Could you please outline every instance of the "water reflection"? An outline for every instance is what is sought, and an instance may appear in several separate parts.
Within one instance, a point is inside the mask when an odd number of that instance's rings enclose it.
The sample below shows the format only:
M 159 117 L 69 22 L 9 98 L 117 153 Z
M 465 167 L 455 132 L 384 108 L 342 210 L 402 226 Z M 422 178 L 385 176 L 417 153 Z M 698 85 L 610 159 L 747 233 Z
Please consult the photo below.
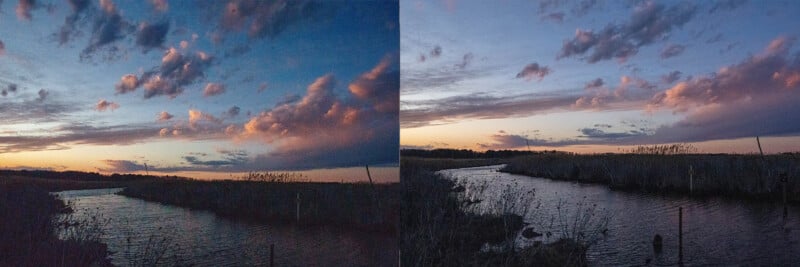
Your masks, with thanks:
M 502 195 L 510 193 L 521 195 L 529 191 L 534 190 L 533 200 L 523 200 L 519 203 L 514 203 L 517 214 L 524 207 L 528 209 L 525 219 L 543 231 L 559 232 L 564 226 L 559 217 L 573 218 L 577 204 L 583 204 L 585 209 L 591 206 L 596 213 L 595 219 L 608 218 L 607 231 L 598 235 L 598 243 L 589 248 L 588 257 L 592 265 L 658 265 L 675 265 L 678 260 L 678 208 L 683 206 L 683 255 L 685 265 L 734 265 L 779 266 L 796 264 L 800 250 L 800 209 L 796 206 L 789 207 L 788 216 L 784 217 L 783 206 L 774 203 L 752 202 L 719 198 L 694 198 L 613 191 L 602 185 L 582 184 L 501 173 L 497 172 L 500 166 L 493 166 L 441 171 L 467 188 L 466 194 L 476 194 L 485 200 L 476 206 L 477 211 L 490 212 L 503 208 L 497 204 L 503 202 Z M 654 252 L 652 243 L 655 233 L 663 237 L 663 249 L 660 254 Z M 553 241 L 558 236 L 552 236 L 548 241 Z
M 71 203 L 76 212 L 73 216 L 87 218 L 98 215 L 109 220 L 102 225 L 104 232 L 102 239 L 114 254 L 110 257 L 115 265 L 134 265 L 163 252 L 161 263 L 166 265 L 185 264 L 204 266 L 240 266 L 269 265 L 270 244 L 275 244 L 275 266 L 392 266 L 396 259 L 397 238 L 324 228 L 314 229 L 240 222 L 218 217 L 210 212 L 168 206 L 113 194 L 119 190 L 100 189 L 58 192 L 59 197 Z

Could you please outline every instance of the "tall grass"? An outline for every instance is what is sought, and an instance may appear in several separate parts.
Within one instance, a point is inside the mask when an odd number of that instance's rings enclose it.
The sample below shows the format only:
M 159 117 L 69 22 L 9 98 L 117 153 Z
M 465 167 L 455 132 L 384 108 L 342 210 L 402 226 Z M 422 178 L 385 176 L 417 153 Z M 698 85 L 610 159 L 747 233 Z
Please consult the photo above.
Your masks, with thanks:
M 492 212 L 477 208 L 476 204 L 485 201 L 479 197 L 484 193 L 479 186 L 468 190 L 449 179 L 445 179 L 433 170 L 442 169 L 491 165 L 498 163 L 484 161 L 468 164 L 458 161 L 412 158 L 403 157 L 401 161 L 401 184 L 403 189 L 401 227 L 402 266 L 586 266 L 586 250 L 588 246 L 580 238 L 571 239 L 567 236 L 549 244 L 538 243 L 520 250 L 516 248 L 515 242 L 520 232 L 526 225 L 519 213 L 530 217 L 529 203 L 534 199 L 534 191 L 520 193 L 508 187 L 491 206 L 499 208 Z
M 260 175 L 252 181 L 235 180 L 215 181 L 186 180 L 160 181 L 131 185 L 118 194 L 166 204 L 211 211 L 222 216 L 274 223 L 285 223 L 296 224 L 296 214 L 297 196 L 300 196 L 300 225 L 323 225 L 338 226 L 355 229 L 396 234 L 399 215 L 399 189 L 397 184 L 375 184 L 373 188 L 369 183 L 336 183 L 286 182 L 298 177 L 290 175 Z
M 758 155 L 738 154 L 681 154 L 646 153 L 642 154 L 605 154 L 584 155 L 576 154 L 540 155 L 526 156 L 513 159 L 501 171 L 517 174 L 555 179 L 608 184 L 613 189 L 641 190 L 649 192 L 669 192 L 688 193 L 690 189 L 690 172 L 692 177 L 692 195 L 722 195 L 766 199 L 777 199 L 781 197 L 783 183 L 779 180 L 782 173 L 789 176 L 787 187 L 789 201 L 796 202 L 800 201 L 800 157 L 794 154 L 765 155 L 763 159 Z
M 64 202 L 40 188 L 28 185 L 0 185 L 0 266 L 106 266 L 111 265 L 107 258 L 108 252 L 106 246 L 99 242 L 99 236 L 93 233 L 90 228 L 82 228 L 86 225 L 76 225 L 74 221 L 61 219 L 60 215 L 72 212 Z M 83 229 L 74 232 L 59 239 L 59 230 L 65 227 L 76 227 Z

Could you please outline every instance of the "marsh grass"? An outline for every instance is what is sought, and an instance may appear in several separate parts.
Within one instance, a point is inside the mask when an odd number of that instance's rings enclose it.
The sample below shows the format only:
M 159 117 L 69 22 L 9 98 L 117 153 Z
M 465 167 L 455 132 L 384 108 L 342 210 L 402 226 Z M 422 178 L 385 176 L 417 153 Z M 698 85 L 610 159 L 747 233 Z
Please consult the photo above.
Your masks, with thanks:
M 689 193 L 690 185 L 690 167 L 693 174 L 693 186 L 692 195 L 719 195 L 760 199 L 779 199 L 782 195 L 783 185 L 779 176 L 784 173 L 789 177 L 787 185 L 788 197 L 789 202 L 800 202 L 800 158 L 795 154 L 780 154 L 761 156 L 753 154 L 647 154 L 595 154 L 591 155 L 569 154 L 546 154 L 520 157 L 512 159 L 501 171 L 509 173 L 563 180 L 608 184 L 612 189 L 637 190 L 649 192 L 662 192 Z
M 108 252 L 106 246 L 99 242 L 98 235 L 93 232 L 93 227 L 70 219 L 69 215 L 72 211 L 66 203 L 39 187 L 28 185 L 11 185 L 5 184 L 0 186 L 0 266 L 106 266 L 111 265 L 107 258 Z M 77 229 L 59 239 L 59 231 L 65 227 Z
M 565 234 L 552 243 L 537 242 L 529 246 L 520 248 L 515 245 L 521 231 L 527 224 L 522 218 L 540 216 L 541 203 L 536 202 L 534 190 L 521 192 L 511 185 L 496 193 L 500 197 L 487 200 L 481 197 L 494 192 L 487 192 L 488 184 L 460 184 L 433 172 L 440 169 L 495 165 L 499 160 L 461 161 L 412 158 L 404 157 L 401 161 L 401 184 L 403 188 L 401 231 L 402 266 L 586 266 L 586 251 L 591 243 L 597 241 L 596 228 L 603 228 L 595 224 L 597 216 L 594 209 L 575 212 L 576 220 L 566 215 L 562 218 L 554 217 L 549 222 L 572 226 L 563 228 Z
M 399 188 L 397 184 L 376 184 L 372 186 L 368 183 L 333 183 L 297 182 L 295 175 L 267 174 L 257 176 L 253 181 L 241 180 L 204 181 L 198 180 L 173 180 L 144 183 L 129 186 L 118 194 L 164 204 L 211 211 L 222 216 L 271 223 L 297 224 L 307 226 L 332 226 L 374 232 L 397 234 L 397 222 L 399 218 Z M 300 194 L 300 221 L 296 220 L 297 194 Z
M 155 232 L 148 235 L 141 235 L 134 229 L 130 225 L 128 218 L 124 218 L 124 223 L 120 226 L 125 245 L 123 251 L 117 252 L 125 261 L 128 266 L 190 266 L 184 258 L 180 256 L 181 246 L 173 240 L 175 239 L 171 232 L 160 226 Z

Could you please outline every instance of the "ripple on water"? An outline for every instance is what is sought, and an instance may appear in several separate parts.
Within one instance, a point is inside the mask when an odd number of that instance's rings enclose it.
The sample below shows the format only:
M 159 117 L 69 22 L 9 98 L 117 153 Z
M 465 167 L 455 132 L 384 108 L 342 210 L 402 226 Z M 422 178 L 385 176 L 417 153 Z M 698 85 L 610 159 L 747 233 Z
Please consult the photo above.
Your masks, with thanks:
M 466 192 L 481 193 L 480 198 L 484 199 L 477 209 L 496 212 L 503 193 L 511 192 L 520 195 L 533 189 L 535 193 L 533 198 L 521 201 L 528 205 L 529 211 L 525 218 L 527 222 L 542 223 L 542 218 L 563 216 L 569 218 L 577 210 L 573 207 L 578 203 L 596 204 L 596 216 L 608 216 L 607 234 L 601 236 L 598 242 L 591 247 L 587 254 L 592 265 L 643 265 L 649 258 L 656 265 L 676 264 L 678 257 L 678 208 L 683 207 L 684 262 L 688 265 L 751 265 L 768 266 L 794 264 L 798 261 L 800 253 L 800 208 L 792 206 L 788 217 L 784 218 L 782 206 L 771 203 L 759 203 L 721 198 L 697 198 L 614 191 L 603 185 L 577 183 L 501 173 L 497 172 L 501 165 L 440 171 L 443 175 L 467 187 Z M 664 238 L 664 247 L 662 253 L 654 253 L 651 240 L 656 233 Z M 557 231 L 561 225 L 544 225 L 539 228 Z M 538 206 L 534 213 L 529 210 Z
M 112 263 L 126 266 L 129 262 L 124 255 L 126 251 L 142 251 L 147 247 L 158 247 L 176 255 L 186 263 L 203 266 L 225 266 L 264 265 L 269 263 L 269 244 L 275 244 L 275 263 L 279 266 L 385 266 L 395 263 L 397 247 L 396 238 L 322 228 L 312 229 L 239 222 L 217 217 L 210 212 L 164 205 L 113 194 L 115 190 L 100 189 L 58 192 L 61 198 L 71 203 L 76 212 L 73 216 L 86 218 L 99 214 L 104 218 L 112 218 L 103 227 L 105 234 L 102 238 L 112 252 Z M 156 240 L 166 238 L 170 245 L 162 247 L 145 245 L 151 236 Z M 126 239 L 130 237 L 132 241 L 129 247 Z

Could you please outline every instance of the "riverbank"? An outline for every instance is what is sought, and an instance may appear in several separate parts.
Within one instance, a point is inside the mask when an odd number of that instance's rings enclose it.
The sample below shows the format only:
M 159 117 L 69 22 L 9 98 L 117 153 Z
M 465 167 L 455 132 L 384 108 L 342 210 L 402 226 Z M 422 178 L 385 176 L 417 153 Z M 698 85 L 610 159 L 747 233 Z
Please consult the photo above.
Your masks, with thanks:
M 398 233 L 397 221 L 399 220 L 399 188 L 398 184 L 336 183 L 293 182 L 281 181 L 237 181 L 231 180 L 213 181 L 191 180 L 160 180 L 147 183 L 132 184 L 118 194 L 164 204 L 210 211 L 218 215 L 230 218 L 249 220 L 265 223 L 274 223 L 297 224 L 307 226 L 331 226 L 394 235 Z M 300 204 L 299 222 L 297 217 L 298 195 Z
M 402 265 L 407 266 L 582 266 L 586 264 L 586 251 L 587 247 L 566 239 L 549 244 L 539 244 L 520 250 L 514 249 L 514 241 L 517 235 L 525 226 L 521 216 L 513 214 L 493 215 L 478 215 L 465 211 L 473 202 L 460 200 L 456 195 L 464 189 L 457 187 L 453 181 L 444 178 L 434 172 L 442 169 L 461 168 L 501 164 L 506 160 L 498 159 L 476 159 L 464 160 L 403 157 L 401 161 L 401 183 L 403 190 L 403 196 L 401 226 L 401 239 Z M 487 250 L 483 249 L 486 244 L 504 249 L 498 250 Z
M 725 154 L 689 154 L 667 155 L 637 154 L 571 154 L 563 153 L 534 155 L 519 157 L 509 160 L 501 172 L 560 180 L 605 184 L 613 189 L 665 193 L 690 194 L 694 196 L 722 196 L 766 200 L 782 200 L 785 184 L 787 201 L 800 204 L 800 155 L 795 154 L 759 155 Z M 782 177 L 786 177 L 786 183 L 782 182 Z
M 42 188 L 32 184 L 8 183 L 0 182 L 0 266 L 111 266 L 107 257 L 109 253 L 105 244 L 99 242 L 99 236 L 88 231 L 74 231 L 72 235 L 67 235 L 63 240 L 58 237 L 59 230 L 65 227 L 91 227 L 87 225 L 76 225 L 68 220 L 60 219 L 61 215 L 73 212 L 68 205 Z

